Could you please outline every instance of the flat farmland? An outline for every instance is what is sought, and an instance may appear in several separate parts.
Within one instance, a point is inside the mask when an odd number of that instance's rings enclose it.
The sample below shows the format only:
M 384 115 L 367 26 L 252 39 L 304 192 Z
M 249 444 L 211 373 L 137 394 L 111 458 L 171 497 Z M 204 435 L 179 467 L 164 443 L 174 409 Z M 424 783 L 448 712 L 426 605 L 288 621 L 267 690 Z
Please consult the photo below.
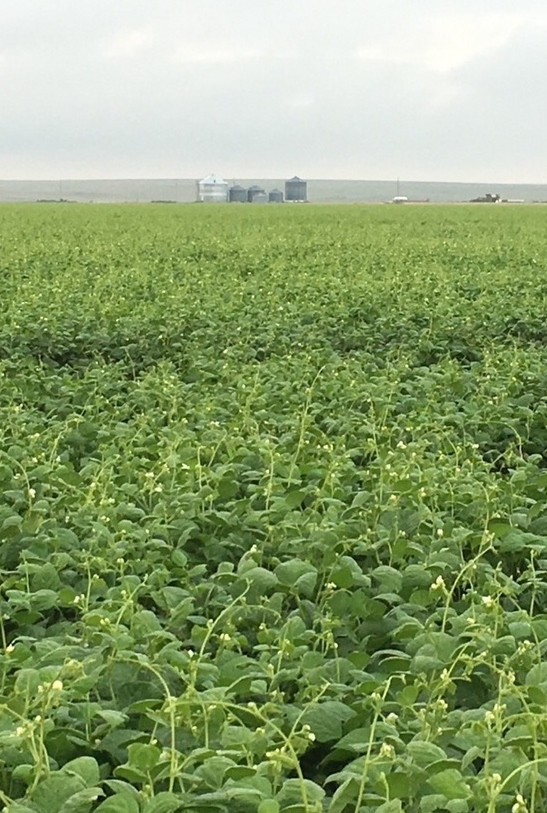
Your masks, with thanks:
M 547 234 L 544 207 L 480 206 L 361 206 L 53 205 L 0 205 L 0 798 L 7 813 L 539 813 L 547 808 Z

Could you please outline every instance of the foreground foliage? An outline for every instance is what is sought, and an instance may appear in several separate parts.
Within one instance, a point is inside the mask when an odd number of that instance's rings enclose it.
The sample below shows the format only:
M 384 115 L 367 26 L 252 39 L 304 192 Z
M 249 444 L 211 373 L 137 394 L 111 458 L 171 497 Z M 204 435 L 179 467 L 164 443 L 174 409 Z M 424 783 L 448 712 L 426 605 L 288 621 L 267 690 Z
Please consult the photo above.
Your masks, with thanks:
M 1 608 L 0 793 L 9 813 L 253 813 L 542 812 L 547 802 L 547 374 L 547 276 L 543 209 L 443 207 L 26 207 L 0 207 L 2 254 L 0 525 Z

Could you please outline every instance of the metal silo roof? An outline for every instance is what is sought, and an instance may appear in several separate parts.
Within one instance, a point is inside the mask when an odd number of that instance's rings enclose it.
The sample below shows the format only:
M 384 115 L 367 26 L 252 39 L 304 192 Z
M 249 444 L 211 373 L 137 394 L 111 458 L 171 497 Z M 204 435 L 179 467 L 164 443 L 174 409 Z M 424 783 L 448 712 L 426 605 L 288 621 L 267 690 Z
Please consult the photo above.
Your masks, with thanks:
M 222 178 L 214 174 L 210 174 L 210 175 L 204 178 L 199 181 L 200 184 L 220 184 L 227 185 L 227 182 Z

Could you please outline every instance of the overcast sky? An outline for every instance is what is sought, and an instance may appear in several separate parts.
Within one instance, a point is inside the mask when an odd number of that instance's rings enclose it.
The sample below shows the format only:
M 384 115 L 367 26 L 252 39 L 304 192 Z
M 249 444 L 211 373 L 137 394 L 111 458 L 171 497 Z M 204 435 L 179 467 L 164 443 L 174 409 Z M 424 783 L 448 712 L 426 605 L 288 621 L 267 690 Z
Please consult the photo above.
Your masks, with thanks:
M 0 0 L 0 179 L 198 177 L 213 171 L 230 178 L 303 176 L 310 178 L 327 178 L 547 182 L 546 126 L 547 122 L 547 2 L 541 0 Z

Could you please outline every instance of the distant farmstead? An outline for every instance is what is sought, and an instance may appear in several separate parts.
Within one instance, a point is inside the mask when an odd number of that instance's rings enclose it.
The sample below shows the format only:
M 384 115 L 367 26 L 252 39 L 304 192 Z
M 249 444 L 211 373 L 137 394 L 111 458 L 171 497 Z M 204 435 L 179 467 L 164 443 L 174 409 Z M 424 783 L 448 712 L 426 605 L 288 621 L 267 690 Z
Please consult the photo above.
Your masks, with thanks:
M 471 200 L 471 202 L 486 203 L 497 203 L 501 202 L 501 196 L 496 193 L 487 193 L 483 196 L 479 196 Z
M 264 203 L 307 202 L 307 182 L 296 176 L 285 182 L 285 194 L 279 187 L 268 191 L 258 184 L 254 184 L 248 188 L 234 182 L 231 186 L 218 175 L 212 174 L 197 182 L 197 202 Z
M 228 183 L 220 177 L 212 174 L 197 182 L 197 198 L 198 202 L 217 203 L 224 203 L 228 201 Z

